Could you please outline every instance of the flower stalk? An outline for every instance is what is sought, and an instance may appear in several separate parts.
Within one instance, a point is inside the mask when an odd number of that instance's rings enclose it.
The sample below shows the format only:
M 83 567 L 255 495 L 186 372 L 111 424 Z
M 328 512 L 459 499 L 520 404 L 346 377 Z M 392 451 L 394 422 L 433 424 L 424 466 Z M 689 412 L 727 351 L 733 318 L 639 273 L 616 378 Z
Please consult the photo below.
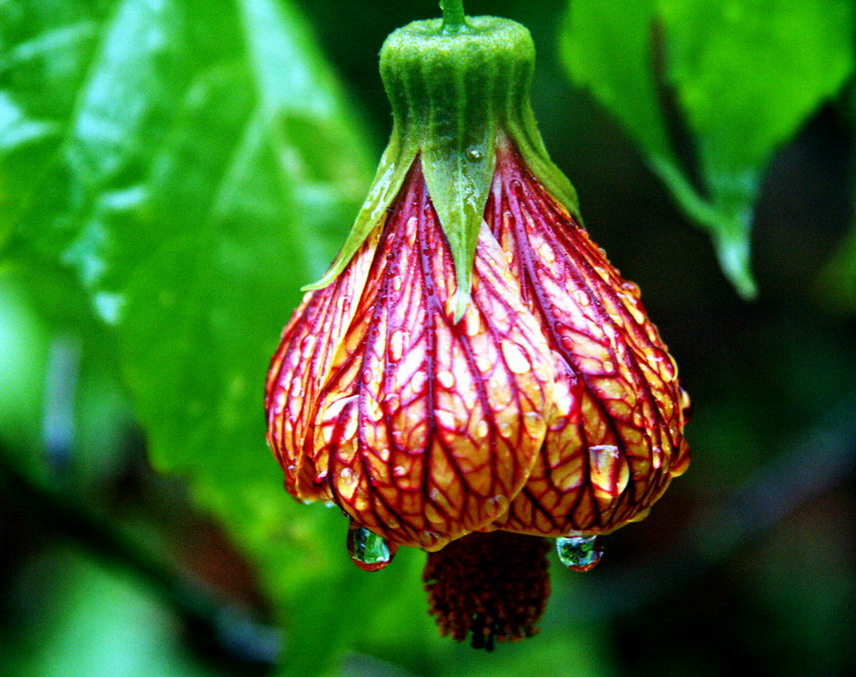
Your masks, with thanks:
M 466 18 L 463 6 L 463 0 L 441 0 L 440 4 L 443 14 L 443 21 L 441 30 L 447 33 L 455 33 L 467 27 Z

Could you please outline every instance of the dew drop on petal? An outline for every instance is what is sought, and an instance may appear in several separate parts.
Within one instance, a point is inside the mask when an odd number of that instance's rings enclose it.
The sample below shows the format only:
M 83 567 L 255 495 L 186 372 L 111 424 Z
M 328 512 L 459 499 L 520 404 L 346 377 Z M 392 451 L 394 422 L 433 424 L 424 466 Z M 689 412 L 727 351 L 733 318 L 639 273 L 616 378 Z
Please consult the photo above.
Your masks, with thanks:
M 481 373 L 486 374 L 490 372 L 493 366 L 493 362 L 487 358 L 482 356 L 478 356 L 480 357 L 476 357 L 475 362 L 477 368 Z
M 274 403 L 273 412 L 276 415 L 280 414 L 283 410 L 285 406 L 286 398 L 286 394 L 284 390 L 280 389 L 277 393 L 274 399 Z
M 391 544 L 384 538 L 363 527 L 359 526 L 352 522 L 348 530 L 347 545 L 349 554 L 354 564 L 365 571 L 371 572 L 380 570 L 389 564 L 393 558 L 397 547 Z
M 492 497 L 488 501 L 488 511 L 492 516 L 496 517 L 505 512 L 509 504 L 507 497 L 503 495 L 497 495 Z
M 573 292 L 574 299 L 582 306 L 587 306 L 591 304 L 591 299 L 588 293 L 582 290 L 577 290 Z
M 543 432 L 544 424 L 544 418 L 537 412 L 532 411 L 524 413 L 523 417 L 524 425 L 527 433 L 534 438 L 540 437 Z
M 663 449 L 659 446 L 654 446 L 652 449 L 652 464 L 654 469 L 658 469 L 662 466 L 664 454 Z
M 423 548 L 429 549 L 435 546 L 439 542 L 440 538 L 439 534 L 430 530 L 426 530 L 421 532 L 418 537 L 420 544 Z
M 437 380 L 441 386 L 447 389 L 452 389 L 455 384 L 455 378 L 451 371 L 446 370 L 442 370 L 437 375 Z
M 336 488 L 343 497 L 350 499 L 353 495 L 358 483 L 358 478 L 355 472 L 349 467 L 344 467 L 339 473 Z
M 641 294 L 639 286 L 635 283 L 631 281 L 624 281 L 621 286 L 627 292 L 634 297 L 639 298 Z
M 552 248 L 545 242 L 541 244 L 538 248 L 537 252 L 541 260 L 547 263 L 553 263 L 555 260 L 555 254 Z
M 440 426 L 448 431 L 454 431 L 458 429 L 458 418 L 453 412 L 441 409 L 437 409 L 435 412 L 435 417 L 436 421 Z
M 389 358 L 393 361 L 397 362 L 402 358 L 404 350 L 404 344 L 409 333 L 402 330 L 395 330 L 391 335 L 389 342 Z
M 315 336 L 310 334 L 304 337 L 301 341 L 301 354 L 304 359 L 307 359 L 311 357 L 316 341 Z
M 482 420 L 477 424 L 476 431 L 476 436 L 480 439 L 487 437 L 489 431 L 489 427 L 487 421 Z
M 595 567 L 601 559 L 603 548 L 597 536 L 573 536 L 571 537 L 563 537 L 556 539 L 557 555 L 562 564 L 575 571 L 588 571 Z
M 595 495 L 603 499 L 613 498 L 622 493 L 626 487 L 629 480 L 629 468 L 624 460 L 618 447 L 614 445 L 606 444 L 602 445 L 593 445 L 588 448 L 589 456 L 590 477 L 595 491 Z
M 502 341 L 501 348 L 505 362 L 511 372 L 518 374 L 524 374 L 531 370 L 531 363 L 521 348 L 515 343 L 508 341 Z

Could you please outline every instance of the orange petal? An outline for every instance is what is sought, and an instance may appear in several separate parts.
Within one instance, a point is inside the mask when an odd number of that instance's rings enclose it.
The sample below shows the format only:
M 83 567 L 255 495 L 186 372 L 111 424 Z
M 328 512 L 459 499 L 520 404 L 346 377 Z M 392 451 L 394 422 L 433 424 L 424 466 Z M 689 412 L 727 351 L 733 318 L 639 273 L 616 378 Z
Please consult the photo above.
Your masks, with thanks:
M 342 340 L 356 312 L 356 303 L 366 282 L 380 233 L 380 227 L 369 237 L 343 273 L 328 287 L 307 293 L 283 331 L 279 347 L 274 355 L 267 375 L 265 401 L 268 443 L 284 471 L 286 490 L 300 500 L 332 500 L 326 479 L 328 460 L 325 449 L 315 450 L 308 431 L 316 413 L 315 404 L 322 385 L 328 379 L 335 350 Z
M 556 374 L 553 407 L 544 444 L 528 482 L 498 527 L 520 533 L 561 536 L 572 532 L 605 533 L 642 516 L 665 489 L 671 477 L 684 471 L 689 456 L 682 432 L 687 401 L 678 384 L 675 364 L 642 306 L 637 285 L 624 280 L 586 233 L 546 192 L 522 164 L 516 152 L 507 145 L 500 150 L 493 190 L 486 217 L 503 248 L 510 253 L 513 275 L 520 280 L 526 303 L 536 316 L 553 352 Z
M 504 253 L 484 225 L 476 254 L 472 301 L 460 323 L 453 323 L 455 286 L 454 264 L 416 162 L 381 237 L 364 292 L 357 303 L 355 317 L 334 358 L 316 409 L 313 457 L 322 458 L 329 453 L 329 479 L 335 500 L 358 522 L 395 543 L 436 550 L 456 538 L 483 527 L 502 514 L 527 480 L 547 427 L 542 413 L 552 397 L 553 368 L 549 350 L 532 314 L 521 303 L 519 285 L 510 277 Z

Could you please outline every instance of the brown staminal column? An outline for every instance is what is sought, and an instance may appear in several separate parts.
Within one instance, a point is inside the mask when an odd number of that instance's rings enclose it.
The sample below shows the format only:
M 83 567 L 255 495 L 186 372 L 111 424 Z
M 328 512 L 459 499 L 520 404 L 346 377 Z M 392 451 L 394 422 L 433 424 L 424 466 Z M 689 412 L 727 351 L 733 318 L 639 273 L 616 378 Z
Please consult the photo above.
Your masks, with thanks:
M 494 641 L 512 641 L 531 636 L 538 631 L 536 625 L 543 614 L 550 591 L 548 553 L 550 546 L 547 539 L 498 531 L 490 533 L 474 533 L 452 542 L 440 551 L 429 553 L 423 577 L 428 594 L 430 611 L 434 615 L 443 635 L 449 635 L 460 642 L 472 634 L 471 644 L 475 648 L 493 649 Z

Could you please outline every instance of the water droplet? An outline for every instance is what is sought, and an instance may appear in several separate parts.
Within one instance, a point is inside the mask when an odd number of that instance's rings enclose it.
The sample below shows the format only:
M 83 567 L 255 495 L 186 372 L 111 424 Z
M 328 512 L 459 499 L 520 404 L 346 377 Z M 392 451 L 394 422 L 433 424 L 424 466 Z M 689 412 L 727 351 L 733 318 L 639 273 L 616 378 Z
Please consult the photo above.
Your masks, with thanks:
M 389 543 L 386 539 L 351 521 L 348 532 L 347 541 L 348 552 L 354 564 L 365 571 L 371 572 L 380 570 L 389 564 L 393 558 L 397 549 L 395 545 Z
M 285 407 L 286 395 L 285 391 L 280 389 L 275 396 L 274 401 L 274 413 L 277 414 L 281 413 Z
M 603 548 L 597 536 L 575 536 L 571 537 L 564 537 L 556 539 L 556 547 L 559 560 L 570 569 L 583 572 L 588 571 L 595 567 L 601 559 Z
M 639 286 L 635 283 L 631 281 L 624 281 L 621 286 L 627 292 L 634 297 L 639 298 L 641 294 Z
M 524 413 L 523 417 L 524 425 L 527 433 L 534 438 L 540 437 L 543 433 L 545 424 L 543 418 L 539 413 L 532 411 Z
M 481 439 L 485 438 L 488 435 L 489 429 L 488 423 L 484 420 L 482 420 L 477 424 L 476 431 L 476 436 Z
M 383 398 L 383 402 L 386 410 L 390 413 L 395 413 L 400 409 L 401 405 L 400 397 L 398 393 L 390 392 L 385 394 Z
M 458 429 L 458 418 L 453 412 L 441 409 L 437 409 L 434 413 L 435 419 L 438 424 L 439 425 L 449 431 L 454 431 Z
M 500 422 L 497 427 L 501 436 L 507 438 L 511 437 L 512 431 L 512 426 L 507 422 Z
M 427 530 L 420 533 L 418 539 L 420 543 L 423 548 L 428 549 L 432 548 L 439 542 L 440 538 L 439 534 L 429 530 Z
M 582 306 L 586 306 L 590 305 L 591 301 L 589 294 L 582 290 L 577 290 L 573 292 L 574 299 Z
M 687 423 L 691 417 L 692 413 L 692 402 L 689 395 L 687 391 L 680 387 L 679 389 L 680 405 L 683 412 Z
M 396 477 L 401 477 L 407 474 L 407 471 L 405 467 L 401 465 L 396 465 L 393 469 L 393 475 Z
M 453 388 L 455 384 L 455 377 L 451 372 L 447 370 L 442 370 L 437 375 L 437 380 L 443 388 L 449 389 Z
M 552 248 L 545 242 L 541 244 L 538 248 L 538 254 L 543 261 L 547 263 L 553 263 L 555 260 L 555 254 Z
M 524 193 L 522 182 L 518 179 L 512 180 L 510 185 L 511 191 L 514 195 L 518 197 L 522 197 Z
M 659 446 L 654 446 L 652 449 L 652 464 L 654 469 L 658 469 L 662 466 L 664 454 L 663 449 Z
M 480 147 L 476 146 L 470 146 L 466 152 L 467 159 L 474 162 L 478 161 L 482 159 L 484 155 L 483 151 Z
M 494 516 L 497 516 L 503 513 L 508 507 L 509 502 L 506 496 L 502 495 L 497 495 L 488 499 L 488 513 Z
M 389 357 L 391 360 L 396 362 L 400 360 L 403 355 L 405 341 L 409 336 L 409 332 L 401 330 L 396 330 L 390 335 L 389 348 Z
M 349 467 L 344 467 L 339 473 L 336 488 L 343 496 L 350 498 L 353 494 L 358 482 L 358 478 L 355 472 Z
M 521 348 L 516 344 L 506 340 L 502 342 L 501 347 L 504 359 L 510 371 L 517 374 L 524 374 L 531 370 L 531 363 Z
M 304 359 L 307 359 L 311 357 L 316 341 L 315 336 L 311 335 L 306 335 L 301 341 L 301 354 Z
M 475 360 L 476 368 L 482 373 L 486 374 L 491 371 L 493 366 L 493 362 L 487 358 L 482 356 L 478 356 Z

